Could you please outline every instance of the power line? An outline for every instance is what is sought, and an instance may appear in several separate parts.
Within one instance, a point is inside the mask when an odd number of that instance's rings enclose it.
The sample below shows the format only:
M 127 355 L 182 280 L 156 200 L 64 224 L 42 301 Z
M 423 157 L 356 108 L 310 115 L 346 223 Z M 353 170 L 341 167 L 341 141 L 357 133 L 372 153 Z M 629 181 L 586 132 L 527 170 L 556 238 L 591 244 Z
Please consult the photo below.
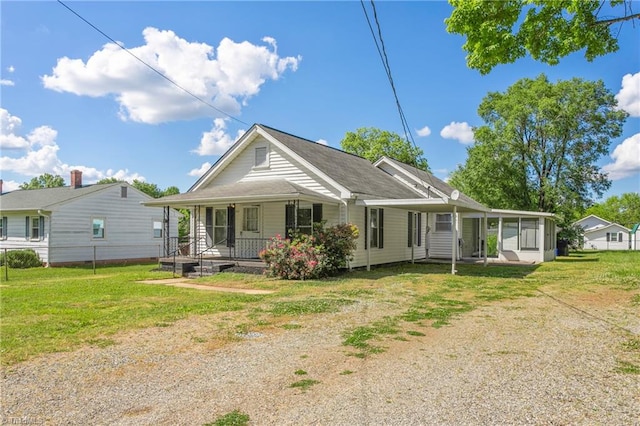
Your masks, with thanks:
M 375 44 L 382 62 L 393 93 L 403 129 L 407 142 L 411 142 L 414 148 L 418 149 L 402 108 L 393 79 L 387 53 L 385 47 L 380 24 L 378 19 L 377 12 L 374 1 L 370 0 L 378 35 L 377 37 L 368 14 L 363 0 L 360 0 L 361 5 L 364 13 Z M 419 170 L 417 158 L 413 165 Z M 430 174 L 426 174 L 432 186 Z
M 209 102 L 197 95 L 193 93 L 142 59 L 111 37 L 60 0 L 56 1 L 63 6 L 80 19 L 106 38 L 115 44 L 138 61 L 166 80 L 173 85 L 205 105 L 239 123 L 249 126 L 249 124 L 216 107 Z

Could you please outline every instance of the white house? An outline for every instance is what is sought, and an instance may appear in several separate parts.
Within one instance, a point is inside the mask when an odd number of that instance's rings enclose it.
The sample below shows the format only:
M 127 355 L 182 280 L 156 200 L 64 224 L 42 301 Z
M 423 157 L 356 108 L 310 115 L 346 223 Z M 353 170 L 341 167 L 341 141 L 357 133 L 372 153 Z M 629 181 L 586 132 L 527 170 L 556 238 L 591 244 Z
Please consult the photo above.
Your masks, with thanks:
M 177 238 L 179 213 L 172 209 L 145 206 L 141 203 L 152 198 L 125 182 L 106 184 L 82 185 L 82 172 L 75 170 L 71 172 L 71 186 L 64 187 L 14 191 L 0 195 L 0 249 L 34 249 L 46 265 L 57 265 L 92 261 L 149 260 L 165 255 L 169 248 L 167 244 L 170 240 L 164 236 Z
M 262 125 L 254 124 L 186 193 L 147 201 L 146 205 L 191 209 L 190 253 L 237 258 L 256 258 L 268 239 L 276 235 L 285 235 L 291 228 L 311 233 L 312 224 L 323 220 L 328 224 L 353 223 L 361 230 L 351 267 L 368 267 L 372 265 L 437 257 L 450 258 L 454 273 L 456 260 L 463 256 L 487 256 L 485 233 L 489 216 L 499 215 L 430 174 L 384 156 L 374 164 L 366 159 Z M 556 238 L 545 240 L 547 220 L 552 221 L 551 215 L 526 212 L 526 217 L 537 218 L 538 231 L 524 231 L 526 239 L 535 234 L 536 244 L 503 253 L 501 259 L 516 259 L 522 252 L 531 249 L 526 259 L 539 262 L 553 258 Z M 467 223 L 471 230 L 468 238 L 471 249 L 461 243 L 467 231 Z M 534 222 L 518 222 L 519 229 L 528 229 Z M 535 250 L 539 256 L 528 256 Z
M 583 228 L 584 234 L 582 245 L 584 249 L 609 250 L 639 250 L 636 237 L 637 233 L 619 224 L 611 222 L 594 215 L 590 215 L 573 223 Z

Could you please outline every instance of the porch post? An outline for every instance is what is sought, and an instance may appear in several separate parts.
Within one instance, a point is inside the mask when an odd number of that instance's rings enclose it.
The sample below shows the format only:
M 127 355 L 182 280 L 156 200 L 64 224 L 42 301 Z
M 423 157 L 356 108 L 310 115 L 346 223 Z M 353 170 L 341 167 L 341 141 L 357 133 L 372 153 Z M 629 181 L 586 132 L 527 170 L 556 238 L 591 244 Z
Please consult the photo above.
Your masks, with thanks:
M 452 218 L 452 231 L 451 254 L 452 259 L 451 268 L 451 274 L 454 275 L 456 274 L 456 266 L 458 239 L 457 213 L 457 206 L 454 205 L 453 209 Z
M 497 255 L 499 260 L 500 260 L 502 253 L 502 240 L 503 222 L 503 218 L 500 214 L 499 218 L 498 229 L 498 233 L 497 240 L 498 238 L 497 245 Z
M 482 249 L 484 254 L 483 259 L 483 265 L 486 267 L 488 264 L 488 256 L 487 252 L 488 242 L 487 244 L 488 230 L 487 221 L 488 221 L 486 212 L 484 212 L 483 223 L 483 227 L 484 231 L 483 236 L 484 236 L 483 241 L 483 245 Z
M 371 243 L 370 245 L 371 239 L 371 234 L 372 230 L 371 225 L 370 211 L 365 215 L 366 221 L 365 226 L 367 230 L 367 238 L 365 244 L 366 244 L 367 262 L 367 266 L 366 270 L 370 272 L 370 263 Z M 369 207 L 365 207 L 366 210 Z
M 538 225 L 539 239 L 538 243 L 539 249 L 538 254 L 538 258 L 540 262 L 544 262 L 545 260 L 546 249 L 545 244 L 545 231 L 546 233 L 545 225 L 546 225 L 544 216 L 538 219 Z

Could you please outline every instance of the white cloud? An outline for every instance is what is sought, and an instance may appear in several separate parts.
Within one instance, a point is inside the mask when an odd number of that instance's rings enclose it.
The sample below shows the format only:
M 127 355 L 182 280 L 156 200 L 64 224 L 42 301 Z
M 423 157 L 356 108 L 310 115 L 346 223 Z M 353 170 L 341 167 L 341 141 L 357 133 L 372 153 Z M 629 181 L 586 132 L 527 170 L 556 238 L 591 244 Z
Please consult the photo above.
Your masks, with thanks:
M 188 174 L 189 176 L 200 177 L 210 169 L 212 165 L 210 162 L 206 162 L 202 164 L 200 168 L 196 168 L 191 170 Z
M 327 141 L 323 139 L 320 139 L 316 141 L 316 143 L 327 146 L 328 145 L 328 141 Z
M 423 127 L 423 128 L 416 130 L 418 136 L 422 137 L 426 137 L 430 135 L 431 133 L 431 129 L 427 126 Z
M 278 57 L 276 41 L 266 36 L 262 41 L 268 45 L 255 45 L 246 41 L 237 43 L 227 38 L 223 38 L 216 49 L 204 43 L 189 42 L 179 37 L 172 31 L 162 31 L 148 26 L 143 32 L 145 44 L 128 50 L 179 85 L 217 108 L 231 115 L 237 115 L 247 100 L 258 93 L 266 80 L 277 80 L 288 68 L 295 72 L 302 57 Z M 114 43 L 108 43 L 92 54 L 86 63 L 81 59 L 59 58 L 50 75 L 42 76 L 44 87 L 61 92 L 68 92 L 83 96 L 101 97 L 113 94 L 120 105 L 120 115 L 122 119 L 152 124 L 175 120 L 189 119 L 206 116 L 222 117 L 220 113 L 187 94 L 137 60 Z
M 5 79 L 0 79 L 0 86 L 15 86 L 15 83 L 13 81 Z
M 239 130 L 235 138 L 229 135 L 226 131 L 226 121 L 221 118 L 215 118 L 213 124 L 211 131 L 203 133 L 199 147 L 192 151 L 202 156 L 207 155 L 220 155 L 224 153 L 232 146 L 234 142 L 244 134 L 246 130 Z
M 9 66 L 5 69 L 10 73 L 13 73 L 15 71 L 15 67 L 13 66 Z
M 618 180 L 640 173 L 640 133 L 637 133 L 616 146 L 611 155 L 613 162 L 604 166 L 601 170 L 608 173 L 610 180 Z
M 640 72 L 633 74 L 627 74 L 623 76 L 621 88 L 615 97 L 618 103 L 618 107 L 624 110 L 634 117 L 640 117 Z
M 11 180 L 7 181 L 3 180 L 2 189 L 2 193 L 18 190 L 21 183 Z
M 474 142 L 474 136 L 472 127 L 468 123 L 464 122 L 452 122 L 443 128 L 440 133 L 441 137 L 448 139 L 453 139 L 458 141 L 463 144 L 470 144 Z
M 25 137 L 18 134 L 22 122 L 20 118 L 12 115 L 5 109 L 0 108 L 0 146 L 4 155 L 8 149 L 18 153 L 16 157 L 6 155 L 0 156 L 0 169 L 6 172 L 12 172 L 29 177 L 33 177 L 48 173 L 61 175 L 67 181 L 71 170 L 77 169 L 83 171 L 83 182 L 90 183 L 109 177 L 131 181 L 135 179 L 144 180 L 144 177 L 136 173 L 130 173 L 127 169 L 115 171 L 111 170 L 103 171 L 94 168 L 81 165 L 69 165 L 61 161 L 58 157 L 59 146 L 56 141 L 58 131 L 48 126 L 41 126 L 33 130 Z

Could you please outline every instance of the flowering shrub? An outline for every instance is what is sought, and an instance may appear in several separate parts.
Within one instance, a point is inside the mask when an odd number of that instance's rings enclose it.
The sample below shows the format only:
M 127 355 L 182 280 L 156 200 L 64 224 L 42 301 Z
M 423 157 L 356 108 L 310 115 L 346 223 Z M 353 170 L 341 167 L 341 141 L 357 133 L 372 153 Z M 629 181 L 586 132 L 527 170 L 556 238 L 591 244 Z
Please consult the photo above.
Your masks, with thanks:
M 267 265 L 266 275 L 287 279 L 298 280 L 312 279 L 330 275 L 335 273 L 340 269 L 346 267 L 347 261 L 352 258 L 353 251 L 356 247 L 355 240 L 358 236 L 358 231 L 356 227 L 350 224 L 338 225 L 325 229 L 323 224 L 317 224 L 314 228 L 314 235 L 309 235 L 297 233 L 290 239 L 285 239 L 278 235 L 272 238 L 260 255 Z

